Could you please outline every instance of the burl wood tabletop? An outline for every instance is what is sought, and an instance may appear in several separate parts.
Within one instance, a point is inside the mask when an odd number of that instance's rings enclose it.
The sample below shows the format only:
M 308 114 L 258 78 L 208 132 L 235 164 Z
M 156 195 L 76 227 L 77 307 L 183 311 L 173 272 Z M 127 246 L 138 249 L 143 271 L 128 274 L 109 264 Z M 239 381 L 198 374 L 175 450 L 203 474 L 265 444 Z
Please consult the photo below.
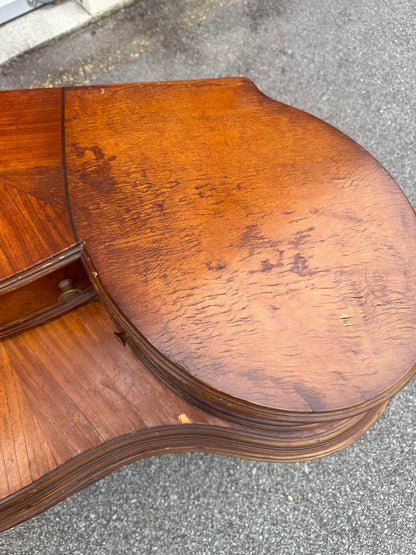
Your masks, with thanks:
M 265 97 L 247 79 L 78 88 L 66 90 L 65 129 L 69 197 L 76 233 L 86 246 L 104 288 L 121 314 L 128 320 L 137 342 L 146 350 L 149 345 L 158 352 L 157 367 L 166 377 L 222 405 L 246 412 L 253 403 L 270 409 L 269 413 L 302 412 L 304 417 L 362 406 L 391 393 L 407 377 L 416 359 L 416 303 L 414 278 L 416 267 L 416 219 L 410 204 L 392 178 L 367 152 L 333 127 L 305 113 Z

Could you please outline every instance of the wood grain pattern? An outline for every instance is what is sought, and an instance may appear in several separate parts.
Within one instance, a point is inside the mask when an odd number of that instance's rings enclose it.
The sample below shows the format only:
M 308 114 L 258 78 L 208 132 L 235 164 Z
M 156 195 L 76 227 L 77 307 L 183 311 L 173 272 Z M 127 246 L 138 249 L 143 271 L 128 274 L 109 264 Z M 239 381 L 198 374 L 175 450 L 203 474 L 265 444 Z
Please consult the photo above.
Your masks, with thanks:
M 316 118 L 265 97 L 245 78 L 201 81 L 0 92 L 0 531 L 22 522 L 129 461 L 155 454 L 179 451 L 207 451 L 270 461 L 300 461 L 331 454 L 355 441 L 381 416 L 390 398 L 410 380 L 416 371 L 416 215 L 398 186 L 369 154 L 340 132 Z M 56 281 L 71 276 L 90 296 L 67 306 L 65 315 L 56 303 Z M 92 283 L 100 300 L 92 300 Z
M 200 405 L 242 421 L 254 418 L 258 424 L 286 419 L 329 419 L 364 410 L 391 396 L 414 375 L 416 355 L 416 301 L 414 276 L 416 272 L 416 219 L 411 206 L 391 177 L 369 154 L 339 131 L 307 114 L 264 97 L 248 80 L 229 80 L 75 88 L 66 90 L 66 130 L 69 195 L 75 226 L 99 276 L 99 287 L 146 361 L 159 376 Z
M 74 243 L 65 198 L 64 180 L 62 172 L 61 126 L 62 112 L 61 89 L 46 89 L 42 90 L 2 91 L 0 97 L 0 225 L 1 232 L 0 253 L 0 281 L 16 273 L 24 270 L 61 251 Z
M 221 420 L 193 406 L 159 382 L 128 348 L 121 345 L 113 335 L 117 327 L 101 303 L 92 302 L 53 321 L 0 342 L 2 366 L 0 389 L 0 531 L 35 515 L 122 465 L 144 456 L 179 451 L 206 451 L 272 461 L 303 460 L 331 453 L 350 444 L 369 428 L 384 410 L 384 406 L 344 422 L 264 433 L 255 428 L 244 427 Z

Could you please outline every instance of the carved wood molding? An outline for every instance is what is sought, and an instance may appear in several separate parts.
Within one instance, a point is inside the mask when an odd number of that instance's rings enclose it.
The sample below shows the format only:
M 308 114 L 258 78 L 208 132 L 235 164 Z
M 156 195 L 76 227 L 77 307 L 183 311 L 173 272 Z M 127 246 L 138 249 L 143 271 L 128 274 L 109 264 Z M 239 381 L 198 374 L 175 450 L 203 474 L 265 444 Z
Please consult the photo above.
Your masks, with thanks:
M 265 97 L 249 80 L 231 79 L 0 92 L 0 363 L 0 529 L 8 528 L 36 514 L 129 461 L 163 452 L 207 451 L 271 461 L 299 461 L 331 454 L 357 440 L 381 415 L 390 399 L 412 378 L 416 370 L 416 214 L 389 174 L 361 147 L 333 127 L 308 114 Z

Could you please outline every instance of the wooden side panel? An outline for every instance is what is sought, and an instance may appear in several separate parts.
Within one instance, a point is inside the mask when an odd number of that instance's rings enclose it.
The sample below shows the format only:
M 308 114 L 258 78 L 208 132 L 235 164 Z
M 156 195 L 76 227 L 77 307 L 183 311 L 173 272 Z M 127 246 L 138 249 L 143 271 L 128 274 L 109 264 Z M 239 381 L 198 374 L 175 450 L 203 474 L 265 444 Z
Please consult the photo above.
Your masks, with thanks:
M 41 90 L 0 91 L 0 280 L 21 271 L 64 249 L 74 243 L 65 201 L 64 178 L 62 168 L 61 130 L 62 110 L 61 89 L 45 89 Z

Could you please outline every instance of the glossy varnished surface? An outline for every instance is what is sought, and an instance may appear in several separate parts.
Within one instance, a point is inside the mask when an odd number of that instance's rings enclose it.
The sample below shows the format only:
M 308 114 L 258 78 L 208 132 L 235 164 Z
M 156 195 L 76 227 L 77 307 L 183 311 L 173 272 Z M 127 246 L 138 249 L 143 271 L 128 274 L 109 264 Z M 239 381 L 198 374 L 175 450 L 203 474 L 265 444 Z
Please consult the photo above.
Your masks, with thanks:
M 64 179 L 62 169 L 61 131 L 62 109 L 61 103 L 62 91 L 58 89 L 46 89 L 44 90 L 2 91 L 0 97 L 0 223 L 1 232 L 0 253 L 0 280 L 21 272 L 73 244 L 74 240 L 72 234 L 65 200 Z
M 246 79 L 126 85 L 0 93 L 0 363 L 0 531 L 34 515 L 132 459 L 173 451 L 208 451 L 271 461 L 300 461 L 327 455 L 352 443 L 379 418 L 391 397 L 412 378 L 416 356 L 416 216 L 395 182 L 371 156 L 337 130 L 304 113 L 266 98 Z M 86 294 L 65 305 L 56 300 L 62 278 L 70 278 Z M 102 302 L 93 301 L 92 282 Z
M 114 332 L 117 328 L 100 303 L 94 302 L 50 323 L 12 338 L 4 339 L 1 344 L 2 376 L 0 402 L 2 421 L 0 448 L 0 461 L 1 469 L 0 494 L 2 498 L 30 484 L 77 455 L 115 437 L 133 432 L 143 428 L 179 422 L 178 417 L 185 409 L 189 418 L 197 419 L 200 413 L 187 407 L 185 403 L 168 391 L 163 404 L 153 411 L 153 404 L 166 389 L 144 371 L 140 362 L 135 359 L 131 352 L 117 341 Z
M 248 80 L 232 80 L 77 88 L 66 90 L 65 132 L 70 205 L 79 239 L 83 241 L 98 274 L 99 286 L 155 372 L 198 403 L 245 420 L 247 411 L 267 413 L 269 419 L 331 418 L 366 409 L 389 397 L 411 378 L 416 358 L 416 248 L 416 220 L 412 208 L 394 181 L 368 153 L 337 130 L 304 113 L 264 97 Z
M 384 406 L 344 422 L 287 429 L 266 433 L 221 420 L 189 404 L 157 380 L 134 355 L 131 350 L 118 342 L 114 334 L 116 326 L 101 303 L 93 302 L 55 320 L 11 338 L 3 339 L 0 344 L 2 367 L 0 387 L 0 531 L 29 518 L 118 467 L 140 457 L 175 451 L 207 451 L 273 461 L 302 460 L 329 454 L 349 444 L 366 431 L 382 413 Z

